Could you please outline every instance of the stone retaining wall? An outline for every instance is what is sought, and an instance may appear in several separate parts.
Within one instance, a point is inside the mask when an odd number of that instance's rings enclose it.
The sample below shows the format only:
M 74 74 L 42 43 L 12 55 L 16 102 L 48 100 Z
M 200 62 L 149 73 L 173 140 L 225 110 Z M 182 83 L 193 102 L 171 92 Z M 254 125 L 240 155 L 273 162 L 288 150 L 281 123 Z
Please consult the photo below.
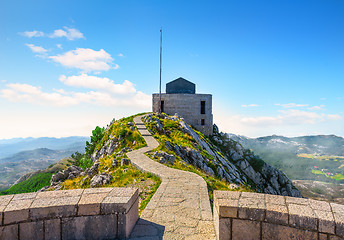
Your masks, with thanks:
M 43 239 L 105 239 L 124 238 L 128 237 L 138 218 L 138 189 L 130 188 L 93 188 L 91 189 L 83 189 L 56 191 L 51 191 L 36 193 L 29 193 L 13 195 L 0 196 L 0 240 L 21 239 L 32 239 L 36 240 Z
M 235 240 L 244 239 L 270 239 L 288 239 L 335 240 L 344 239 L 344 205 L 308 199 L 288 197 L 256 193 L 223 191 L 214 191 L 214 223 L 218 240 L 231 239 Z

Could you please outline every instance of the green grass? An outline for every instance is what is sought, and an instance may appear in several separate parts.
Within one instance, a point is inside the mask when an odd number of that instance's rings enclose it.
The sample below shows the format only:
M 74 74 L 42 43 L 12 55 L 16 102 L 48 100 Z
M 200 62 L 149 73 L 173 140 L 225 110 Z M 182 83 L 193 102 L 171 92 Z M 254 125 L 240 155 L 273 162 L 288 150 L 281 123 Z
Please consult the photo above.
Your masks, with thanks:
M 344 180 L 344 175 L 340 174 L 336 174 L 335 176 L 331 176 L 331 178 L 337 180 L 337 181 Z
M 338 181 L 344 180 L 344 175 L 340 174 L 335 174 L 334 176 L 330 176 L 326 174 L 326 173 L 319 170 L 314 170 L 313 168 L 312 172 L 313 174 L 322 175 L 326 176 L 327 177 L 335 180 Z
M 41 173 L 39 173 L 32 177 L 19 183 L 4 191 L 0 192 L 0 195 L 16 194 L 23 193 L 35 192 L 39 190 L 45 186 L 50 185 L 50 180 L 53 173 L 45 172 Z
M 107 131 L 105 132 L 103 137 L 96 147 L 97 151 L 101 149 L 110 139 L 115 137 L 119 140 L 118 145 L 113 154 L 99 158 L 100 163 L 98 171 L 99 173 L 104 172 L 109 174 L 113 177 L 110 182 L 102 187 L 135 187 L 139 188 L 140 198 L 139 213 L 141 213 L 160 185 L 161 181 L 158 177 L 150 173 L 144 173 L 138 170 L 137 168 L 130 164 L 128 165 L 120 166 L 121 159 L 128 158 L 126 154 L 117 155 L 116 153 L 122 149 L 128 147 L 134 150 L 146 146 L 146 143 L 141 135 L 138 131 L 136 126 L 131 127 L 128 123 L 134 121 L 132 119 L 137 115 L 125 118 L 113 122 Z M 76 178 L 63 181 L 62 189 L 71 189 L 90 188 L 90 183 L 91 177 L 85 176 L 80 176 Z M 113 160 L 114 158 L 120 164 L 116 167 L 112 166 Z M 134 140 L 137 144 L 133 144 Z
M 254 192 L 251 188 L 247 186 L 241 186 L 236 189 L 232 189 L 229 187 L 230 183 L 218 177 L 216 168 L 213 164 L 214 157 L 210 155 L 207 151 L 203 150 L 196 142 L 194 138 L 186 133 L 182 132 L 178 122 L 165 118 L 164 119 L 160 118 L 156 115 L 152 115 L 152 122 L 144 122 L 147 128 L 153 132 L 152 135 L 156 138 L 159 143 L 159 146 L 150 152 L 160 151 L 164 151 L 175 156 L 175 161 L 173 165 L 169 164 L 165 164 L 166 166 L 177 169 L 196 173 L 204 179 L 207 184 L 209 197 L 212 206 L 213 200 L 213 190 L 239 191 L 247 191 Z M 188 147 L 197 151 L 200 152 L 201 155 L 209 160 L 208 166 L 212 168 L 216 176 L 211 176 L 206 174 L 203 170 L 199 169 L 193 165 L 185 163 L 175 152 L 170 151 L 166 149 L 165 144 L 168 140 L 172 145 L 176 144 L 182 147 Z M 195 130 L 194 130 L 199 136 L 203 140 L 207 142 L 210 147 L 212 147 L 212 143 L 211 143 L 209 138 L 203 134 Z M 157 127 L 157 123 L 159 120 L 162 125 L 163 129 L 159 131 Z M 152 158 L 151 153 L 146 155 Z M 220 152 L 219 154 L 224 157 Z

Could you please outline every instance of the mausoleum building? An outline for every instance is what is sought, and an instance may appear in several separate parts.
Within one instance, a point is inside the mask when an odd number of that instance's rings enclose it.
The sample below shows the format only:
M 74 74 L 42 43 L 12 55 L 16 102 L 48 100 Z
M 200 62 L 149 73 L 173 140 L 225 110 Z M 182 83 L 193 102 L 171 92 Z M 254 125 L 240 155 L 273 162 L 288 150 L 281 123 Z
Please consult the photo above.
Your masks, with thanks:
M 170 115 L 174 115 L 177 113 L 180 117 L 184 118 L 186 122 L 199 131 L 207 135 L 211 135 L 213 131 L 212 98 L 212 94 L 196 94 L 196 85 L 193 83 L 183 78 L 179 78 L 166 84 L 166 93 L 161 93 L 161 102 L 159 102 L 159 93 L 153 94 L 153 112 L 158 113 L 159 111 L 159 104 L 161 108 L 161 111 L 166 113 Z

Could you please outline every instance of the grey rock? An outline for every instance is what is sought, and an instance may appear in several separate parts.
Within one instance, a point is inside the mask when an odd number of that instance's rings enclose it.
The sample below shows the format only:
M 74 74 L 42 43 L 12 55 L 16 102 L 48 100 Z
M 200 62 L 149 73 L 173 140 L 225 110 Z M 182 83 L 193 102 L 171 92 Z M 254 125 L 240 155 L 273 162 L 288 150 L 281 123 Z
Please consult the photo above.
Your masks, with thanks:
M 215 174 L 213 170 L 209 167 L 205 165 L 203 168 L 206 173 L 212 176 L 215 176 Z
M 161 157 L 165 159 L 169 163 L 173 165 L 175 160 L 175 156 L 171 154 L 169 154 L 163 151 L 159 152 L 155 152 L 154 154 L 154 158 L 161 158 Z M 160 159 L 159 160 L 160 162 Z
M 163 126 L 161 122 L 159 121 L 161 120 L 157 120 L 156 126 L 158 130 L 159 131 L 163 131 Z
M 37 191 L 38 192 L 42 192 L 47 190 L 50 186 L 44 186 L 44 187 Z
M 130 160 L 126 158 L 122 158 L 121 161 L 121 166 L 128 165 L 130 162 Z
M 112 177 L 112 176 L 106 173 L 101 173 L 101 174 L 93 176 L 90 182 L 90 186 L 91 188 L 98 187 L 102 186 L 109 183 L 111 181 Z
M 51 185 L 53 186 L 58 184 L 58 183 L 62 182 L 67 179 L 72 179 L 79 176 L 83 173 L 83 169 L 79 167 L 73 165 L 69 167 L 68 168 L 61 172 L 59 172 L 53 175 L 51 179 Z
M 54 184 L 62 181 L 66 178 L 64 178 L 64 174 L 61 172 L 59 172 L 53 175 L 52 176 L 51 181 L 51 185 L 55 185 Z
M 88 169 L 85 171 L 87 175 L 92 176 L 98 173 L 99 163 L 100 162 L 96 162 L 90 169 Z
M 123 148 L 119 153 L 120 154 L 121 154 L 132 151 L 133 150 L 128 147 Z
M 160 157 L 159 160 L 159 162 L 163 164 L 167 164 L 168 162 L 164 157 Z
M 112 161 L 112 166 L 116 168 L 117 167 L 119 166 L 119 162 L 114 158 Z

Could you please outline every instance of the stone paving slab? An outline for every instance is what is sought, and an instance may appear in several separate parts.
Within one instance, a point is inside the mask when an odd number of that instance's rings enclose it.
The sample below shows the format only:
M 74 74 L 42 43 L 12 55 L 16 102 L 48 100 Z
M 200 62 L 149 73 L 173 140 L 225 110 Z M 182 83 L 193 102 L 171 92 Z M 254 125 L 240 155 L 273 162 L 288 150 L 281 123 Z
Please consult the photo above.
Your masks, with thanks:
M 160 177 L 162 181 L 160 186 L 142 213 L 140 218 L 133 230 L 130 239 L 134 240 L 153 239 L 205 239 L 210 240 L 215 239 L 215 232 L 214 227 L 206 183 L 201 177 L 193 173 L 170 168 L 155 161 L 143 154 L 159 146 L 159 144 L 149 132 L 141 120 L 142 116 L 134 117 L 134 121 L 139 131 L 147 143 L 146 147 L 127 153 L 127 155 L 130 159 L 131 163 L 143 171 L 152 173 Z

